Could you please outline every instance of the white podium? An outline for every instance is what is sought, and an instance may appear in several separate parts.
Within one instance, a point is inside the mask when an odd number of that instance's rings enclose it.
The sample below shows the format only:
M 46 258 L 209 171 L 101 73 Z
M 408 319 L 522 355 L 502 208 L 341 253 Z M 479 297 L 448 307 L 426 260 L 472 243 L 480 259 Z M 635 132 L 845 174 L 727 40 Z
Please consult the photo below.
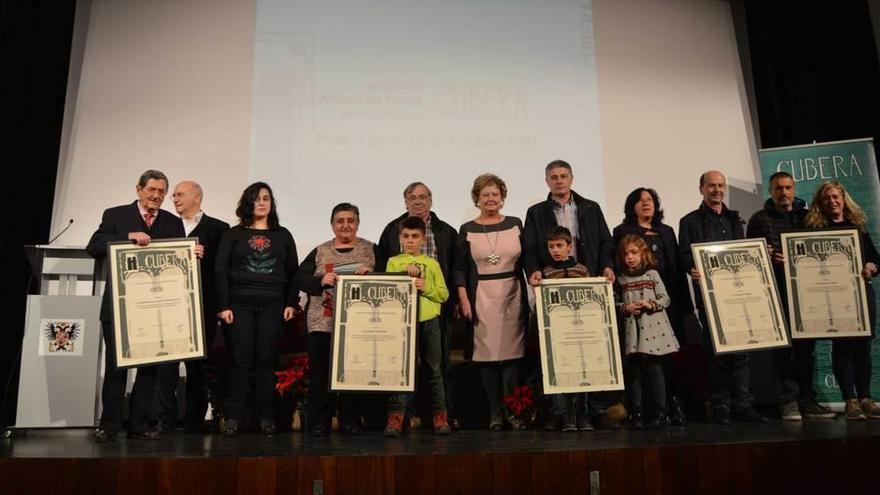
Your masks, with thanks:
M 94 260 L 86 254 L 83 247 L 37 245 L 24 247 L 40 286 L 40 295 L 28 295 L 24 337 L 22 344 L 19 387 L 15 428 L 93 427 L 95 423 L 98 394 L 97 384 L 101 335 L 99 316 L 101 297 L 97 295 L 97 282 L 101 280 Z

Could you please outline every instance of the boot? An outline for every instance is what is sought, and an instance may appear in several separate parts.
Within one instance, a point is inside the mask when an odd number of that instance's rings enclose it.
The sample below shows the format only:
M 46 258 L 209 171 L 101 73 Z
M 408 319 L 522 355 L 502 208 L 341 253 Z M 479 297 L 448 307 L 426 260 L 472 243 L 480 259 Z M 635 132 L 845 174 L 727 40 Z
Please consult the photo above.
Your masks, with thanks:
M 664 410 L 658 407 L 656 414 L 654 418 L 648 426 L 651 429 L 657 430 L 661 430 L 665 428 L 668 422 L 667 416 Z
M 644 429 L 645 427 L 641 410 L 641 408 L 634 407 L 631 411 L 629 419 L 630 425 L 633 429 L 640 430 Z
M 684 426 L 686 422 L 685 415 L 682 408 L 680 403 L 676 397 L 672 396 L 669 401 L 668 416 L 668 423 L 673 426 Z

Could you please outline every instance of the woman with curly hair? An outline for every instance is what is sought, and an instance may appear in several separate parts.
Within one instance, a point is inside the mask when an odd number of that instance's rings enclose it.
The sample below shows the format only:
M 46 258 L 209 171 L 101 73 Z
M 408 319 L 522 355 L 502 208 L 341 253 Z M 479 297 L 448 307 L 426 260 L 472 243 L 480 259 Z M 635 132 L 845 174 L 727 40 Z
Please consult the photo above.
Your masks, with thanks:
M 279 224 L 273 192 L 267 183 L 255 182 L 243 191 L 236 210 L 240 223 L 226 232 L 218 248 L 215 267 L 218 317 L 227 326 L 225 337 L 231 356 L 230 368 L 227 374 L 226 413 L 223 433 L 228 436 L 237 435 L 247 393 L 249 371 L 254 369 L 256 409 L 263 435 L 273 435 L 276 431 L 274 416 L 275 370 L 284 323 L 293 317 L 298 295 L 293 278 L 298 266 L 296 246 L 291 233 Z
M 866 217 L 863 211 L 846 190 L 842 184 L 836 181 L 823 181 L 816 191 L 805 219 L 805 226 L 813 229 L 836 228 L 856 228 L 860 233 L 861 251 L 863 255 L 863 266 L 862 275 L 865 281 L 869 312 L 869 323 L 873 333 L 875 321 L 875 296 L 873 287 L 870 281 L 878 272 L 880 257 L 866 229 Z M 845 402 L 845 418 L 851 420 L 880 419 L 880 407 L 870 398 L 871 358 L 871 349 L 872 337 L 859 337 L 832 340 L 832 368 Z
M 517 384 L 520 359 L 525 354 L 525 329 L 529 318 L 522 257 L 523 226 L 519 218 L 502 215 L 501 210 L 507 195 L 507 186 L 501 178 L 492 174 L 481 174 L 474 181 L 470 197 L 481 212 L 477 218 L 462 225 L 456 243 L 452 285 L 456 288 L 462 315 L 468 322 L 472 337 L 466 344 L 466 356 L 481 364 L 480 372 L 482 382 L 490 408 L 490 431 L 503 430 L 505 420 L 514 431 L 524 429 L 526 425 L 511 414 L 502 412 L 502 398 L 511 393 Z

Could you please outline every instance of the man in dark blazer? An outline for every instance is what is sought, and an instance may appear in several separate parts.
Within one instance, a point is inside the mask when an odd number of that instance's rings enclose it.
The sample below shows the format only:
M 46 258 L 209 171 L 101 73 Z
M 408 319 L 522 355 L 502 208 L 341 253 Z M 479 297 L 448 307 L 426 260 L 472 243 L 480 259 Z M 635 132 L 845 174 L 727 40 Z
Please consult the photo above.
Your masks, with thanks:
M 147 246 L 152 239 L 177 238 L 185 236 L 181 220 L 169 212 L 160 209 L 168 189 L 168 179 L 161 171 L 147 170 L 140 177 L 136 186 L 137 200 L 130 204 L 110 208 L 104 211 L 100 226 L 93 234 L 86 248 L 88 254 L 104 263 L 107 279 L 100 314 L 100 318 L 105 346 L 105 370 L 102 392 L 103 411 L 99 426 L 95 433 L 96 442 L 107 442 L 115 439 L 123 422 L 123 404 L 127 378 L 127 370 L 116 367 L 112 305 L 110 283 L 110 272 L 106 264 L 109 242 L 130 241 L 140 246 Z M 158 431 L 149 428 L 150 407 L 152 400 L 157 366 L 139 367 L 130 401 L 129 438 L 155 439 L 159 436 Z
M 573 174 L 570 164 L 562 160 L 554 160 L 545 167 L 545 179 L 550 192 L 546 200 L 530 207 L 527 212 L 524 228 L 524 266 L 531 285 L 538 286 L 541 282 L 543 268 L 552 264 L 552 259 L 547 249 L 546 234 L 557 226 L 567 227 L 572 234 L 575 247 L 572 253 L 576 261 L 585 265 L 592 276 L 605 276 L 609 281 L 614 282 L 614 243 L 603 214 L 598 203 L 582 197 L 572 190 Z
M 399 223 L 409 216 L 421 217 L 427 225 L 427 238 L 422 249 L 424 254 L 437 260 L 444 278 L 448 281 L 451 274 L 454 249 L 458 234 L 455 228 L 443 221 L 432 210 L 432 192 L 423 182 L 413 182 L 406 187 L 403 193 L 405 205 L 407 211 L 387 224 L 381 235 L 378 247 L 377 271 L 384 271 L 388 258 L 399 255 L 401 251 L 399 240 Z M 453 298 L 450 297 L 443 305 L 440 318 L 442 353 L 441 370 L 443 374 L 447 407 L 450 416 L 448 420 L 453 429 L 459 428 L 453 401 L 453 385 L 452 372 L 449 360 L 449 351 Z
M 200 256 L 200 270 L 204 328 L 206 337 L 205 348 L 210 349 L 218 327 L 216 296 L 214 288 L 214 265 L 220 240 L 230 227 L 226 222 L 206 215 L 202 210 L 203 189 L 198 183 L 191 181 L 182 181 L 173 189 L 172 200 L 176 211 L 182 220 L 185 232 L 188 237 L 197 237 L 199 241 L 195 252 Z M 199 433 L 204 432 L 204 419 L 208 408 L 209 384 L 205 376 L 207 360 L 191 360 L 186 362 L 186 382 L 184 427 L 187 432 Z M 177 412 L 176 390 L 179 373 L 179 363 L 159 366 L 157 377 L 157 391 L 162 429 L 173 427 L 176 422 Z M 219 397 L 219 390 L 214 389 L 212 395 L 215 400 Z
M 527 211 L 524 228 L 524 267 L 531 286 L 541 286 L 543 268 L 552 264 L 552 259 L 547 248 L 547 233 L 558 226 L 566 227 L 571 232 L 574 248 L 572 254 L 576 261 L 586 266 L 591 276 L 603 276 L 611 282 L 615 280 L 613 251 L 614 243 L 599 203 L 580 196 L 572 190 L 573 176 L 571 165 L 563 160 L 554 160 L 545 166 L 545 180 L 550 192 L 546 200 L 530 207 Z M 579 410 L 577 420 L 580 429 L 588 430 L 593 428 L 590 413 L 598 414 L 621 401 L 620 394 L 615 392 L 589 394 L 589 411 Z M 560 426 L 564 404 L 560 395 L 553 398 L 553 413 L 545 429 L 556 429 Z
M 745 237 L 745 223 L 738 211 L 729 209 L 724 202 L 727 187 L 726 176 L 720 171 L 712 170 L 700 175 L 699 188 L 703 200 L 698 208 L 688 213 L 680 220 L 678 232 L 681 266 L 693 279 L 694 303 L 704 330 L 703 350 L 708 372 L 709 401 L 712 407 L 712 421 L 724 425 L 731 423 L 731 415 L 742 422 L 761 423 L 767 422 L 767 418 L 753 407 L 754 398 L 750 391 L 750 362 L 748 353 L 715 354 L 711 340 L 705 306 L 699 284 L 701 274 L 696 267 L 691 245 L 697 243 L 737 240 Z

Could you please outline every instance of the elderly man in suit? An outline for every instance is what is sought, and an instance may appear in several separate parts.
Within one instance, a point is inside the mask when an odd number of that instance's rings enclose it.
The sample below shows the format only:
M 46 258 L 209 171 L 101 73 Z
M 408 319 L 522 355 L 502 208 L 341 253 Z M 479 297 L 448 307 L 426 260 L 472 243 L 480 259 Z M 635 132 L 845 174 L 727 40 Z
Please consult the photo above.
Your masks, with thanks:
M 226 222 L 209 216 L 202 211 L 203 189 L 197 182 L 187 180 L 176 184 L 172 194 L 172 199 L 175 209 L 182 220 L 186 236 L 198 238 L 197 253 L 200 257 L 200 270 L 206 343 L 206 349 L 211 347 L 218 325 L 216 298 L 214 286 L 214 265 L 218 246 L 223 235 L 230 227 Z M 192 360 L 186 362 L 186 382 L 184 427 L 187 432 L 196 433 L 204 432 L 204 419 L 207 411 L 209 391 L 205 373 L 207 364 L 205 360 Z M 157 377 L 157 391 L 162 429 L 170 428 L 176 421 L 177 412 L 175 391 L 178 379 L 179 363 L 160 366 Z M 213 390 L 214 399 L 219 398 L 218 390 Z
M 110 208 L 104 211 L 100 225 L 89 241 L 85 251 L 95 259 L 106 263 L 108 243 L 127 240 L 141 246 L 148 246 L 152 239 L 179 238 L 185 235 L 181 220 L 167 211 L 160 209 L 168 189 L 168 179 L 161 171 L 147 170 L 140 177 L 136 186 L 137 200 L 129 204 Z M 102 392 L 103 409 L 99 427 L 95 433 L 96 442 L 108 442 L 115 439 L 122 425 L 124 397 L 127 379 L 127 370 L 118 368 L 115 361 L 113 320 L 109 270 L 105 270 L 108 276 L 100 313 L 100 318 L 105 346 L 105 370 Z M 139 367 L 130 402 L 130 414 L 128 437 L 151 440 L 159 438 L 159 432 L 149 427 L 150 406 L 152 401 L 157 366 Z

